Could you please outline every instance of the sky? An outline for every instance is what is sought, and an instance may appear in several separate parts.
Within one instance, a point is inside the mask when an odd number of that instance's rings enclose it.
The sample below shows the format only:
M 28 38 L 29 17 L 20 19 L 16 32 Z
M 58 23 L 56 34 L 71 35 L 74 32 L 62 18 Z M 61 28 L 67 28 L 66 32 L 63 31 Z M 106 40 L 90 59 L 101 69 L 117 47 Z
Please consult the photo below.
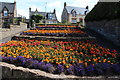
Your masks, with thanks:
M 28 20 L 29 18 L 29 7 L 31 7 L 31 10 L 34 11 L 36 10 L 36 7 L 38 11 L 45 12 L 45 11 L 48 12 L 53 12 L 54 9 L 56 9 L 56 12 L 57 18 L 60 22 L 61 20 L 61 15 L 63 10 L 64 4 L 65 1 L 67 4 L 67 6 L 73 6 L 85 8 L 87 6 L 89 6 L 89 10 L 90 10 L 96 5 L 99 0 L 16 0 L 17 6 L 17 14 L 20 15 L 25 16 Z M 13 4 L 14 0 L 0 0 L 0 2 L 12 2 Z M 45 8 L 46 6 L 46 10 Z

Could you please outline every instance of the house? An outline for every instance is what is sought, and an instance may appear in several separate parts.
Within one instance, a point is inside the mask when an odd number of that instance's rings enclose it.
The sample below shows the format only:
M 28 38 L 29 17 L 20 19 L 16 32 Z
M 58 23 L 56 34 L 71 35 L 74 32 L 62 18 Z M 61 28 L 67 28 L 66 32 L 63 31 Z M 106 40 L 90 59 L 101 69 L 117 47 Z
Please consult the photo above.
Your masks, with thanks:
M 85 25 L 85 23 L 84 19 L 86 15 L 89 11 L 88 6 L 85 8 L 76 7 L 72 6 L 67 6 L 66 2 L 65 1 L 64 6 L 62 14 L 61 19 L 62 22 L 67 21 L 67 22 L 74 23 L 81 22 L 82 25 Z
M 45 18 L 41 20 L 40 23 L 54 24 L 58 23 L 58 21 L 56 15 L 56 10 L 54 8 L 53 12 L 40 12 L 36 9 L 35 11 L 31 11 L 31 8 L 29 8 L 29 19 L 30 19 L 32 15 L 38 15 L 38 14 L 43 16 Z
M 13 18 L 16 17 L 17 17 L 17 13 L 16 4 L 16 0 L 13 2 L 15 3 L 2 2 L 0 2 L 0 27 L 8 27 L 8 24 L 13 23 Z

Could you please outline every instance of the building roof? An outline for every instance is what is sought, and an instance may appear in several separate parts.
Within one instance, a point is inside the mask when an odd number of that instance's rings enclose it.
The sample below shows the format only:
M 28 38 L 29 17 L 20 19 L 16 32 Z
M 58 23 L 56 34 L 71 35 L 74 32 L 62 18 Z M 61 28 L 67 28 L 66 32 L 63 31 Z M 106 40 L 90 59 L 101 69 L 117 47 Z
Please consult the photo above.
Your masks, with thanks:
M 2 12 L 3 8 L 6 7 L 9 11 L 11 13 L 15 12 L 14 11 L 14 3 L 2 2 L 0 2 L 0 12 Z
M 34 13 L 40 14 L 44 16 L 47 15 L 48 12 L 41 12 L 31 11 L 31 14 L 36 14 Z
M 85 8 L 76 7 L 72 6 L 66 6 L 66 9 L 69 14 L 71 14 L 71 11 L 74 11 L 72 10 L 76 11 L 76 14 L 84 14 L 86 10 L 88 13 L 89 11 L 89 10 Z
M 31 11 L 30 13 L 32 14 L 30 15 L 39 14 L 43 16 L 46 16 L 48 19 L 48 14 L 52 14 L 52 17 L 57 20 L 56 13 L 48 12 L 41 12 Z

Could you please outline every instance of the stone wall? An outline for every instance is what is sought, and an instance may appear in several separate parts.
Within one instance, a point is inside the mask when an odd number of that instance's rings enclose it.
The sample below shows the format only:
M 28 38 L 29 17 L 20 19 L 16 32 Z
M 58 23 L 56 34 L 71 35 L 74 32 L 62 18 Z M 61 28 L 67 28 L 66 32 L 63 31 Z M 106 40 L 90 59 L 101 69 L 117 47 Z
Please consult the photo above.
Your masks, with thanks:
M 91 29 L 101 34 L 107 38 L 109 40 L 110 40 L 116 45 L 120 46 L 120 19 L 115 19 L 117 20 L 113 20 L 107 21 L 108 20 L 98 21 L 90 22 L 86 22 L 86 27 Z
M 62 74 L 58 75 L 59 74 L 53 74 L 42 71 L 37 69 L 35 70 L 36 69 L 32 69 L 24 68 L 19 66 L 19 67 L 14 66 L 14 65 L 2 62 L 0 62 L 0 67 L 2 67 L 2 79 L 7 80 L 8 78 L 11 79 L 19 80 L 23 79 L 24 80 L 29 78 L 31 80 L 119 80 L 120 78 L 120 76 L 102 76 L 88 77 L 89 76 L 80 77 L 72 75 L 66 75 Z
M 0 13 L 0 28 L 2 28 L 2 13 Z

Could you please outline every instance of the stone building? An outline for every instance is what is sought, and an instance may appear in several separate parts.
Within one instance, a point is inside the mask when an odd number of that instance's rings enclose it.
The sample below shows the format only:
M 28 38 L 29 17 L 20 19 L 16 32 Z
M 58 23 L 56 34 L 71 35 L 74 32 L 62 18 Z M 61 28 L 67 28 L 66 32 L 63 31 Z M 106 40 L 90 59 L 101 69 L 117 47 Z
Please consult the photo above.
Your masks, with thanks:
M 54 24 L 58 23 L 58 22 L 56 14 L 56 10 L 54 8 L 53 12 L 40 12 L 36 9 L 35 11 L 31 11 L 31 8 L 29 8 L 29 19 L 30 19 L 32 15 L 38 15 L 38 14 L 43 16 L 45 19 L 43 19 L 39 22 L 41 23 Z
M 1 2 L 0 3 L 0 27 L 4 27 L 7 28 L 9 24 L 13 23 L 13 18 L 16 17 L 17 17 L 17 13 L 16 4 L 16 0 L 13 2 L 15 3 Z
M 66 2 L 65 1 L 64 6 L 61 18 L 62 22 L 67 21 L 67 22 L 74 23 L 81 22 L 82 25 L 85 25 L 85 23 L 84 19 L 86 15 L 89 11 L 88 6 L 85 8 L 77 7 L 71 6 L 67 6 Z

